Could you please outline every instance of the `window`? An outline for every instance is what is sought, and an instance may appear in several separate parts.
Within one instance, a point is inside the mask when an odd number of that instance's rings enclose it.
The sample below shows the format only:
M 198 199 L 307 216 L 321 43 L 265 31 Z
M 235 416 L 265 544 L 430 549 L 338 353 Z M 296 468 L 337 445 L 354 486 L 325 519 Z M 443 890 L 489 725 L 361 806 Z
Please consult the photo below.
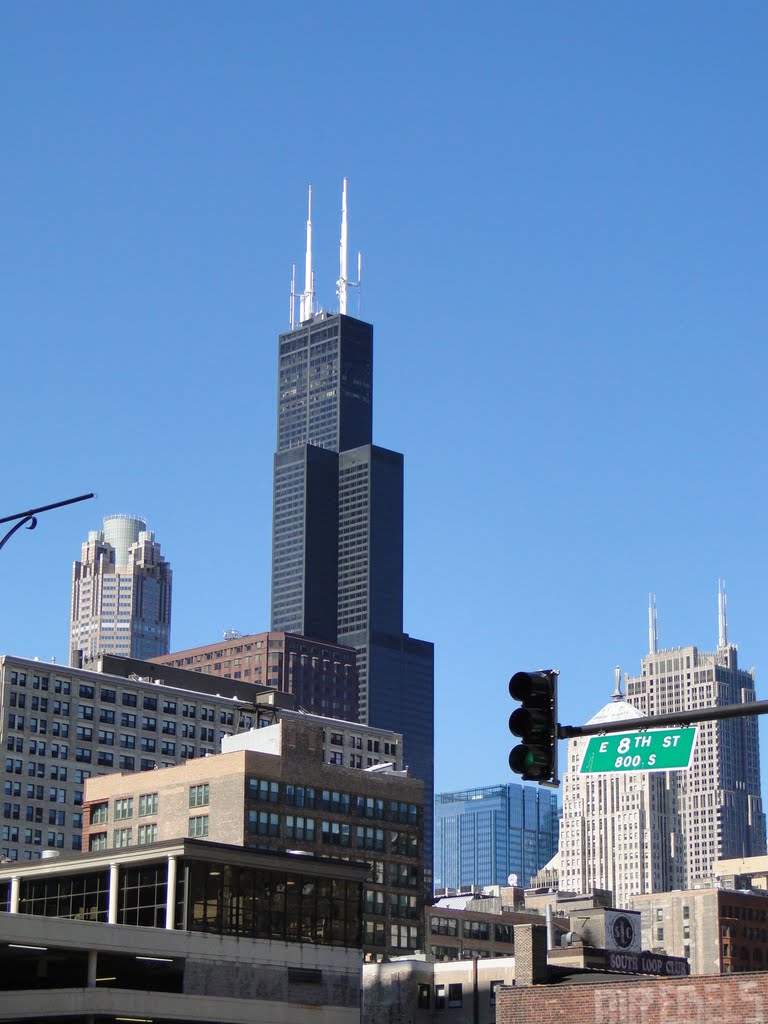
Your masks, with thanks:
M 90 851 L 107 850 L 107 832 L 93 834 L 90 836 L 89 847 Z
M 435 986 L 435 1010 L 441 1010 L 445 1009 L 445 985 L 441 984 Z
M 449 983 L 448 1000 L 448 1004 L 449 1008 L 457 1008 L 462 1006 L 463 994 L 462 983 Z
M 420 1009 L 430 1009 L 431 1001 L 431 986 L 428 984 L 419 984 L 418 989 L 417 1007 Z
M 249 832 L 253 834 L 275 836 L 279 836 L 279 817 L 276 813 L 272 813 L 264 811 L 249 811 Z
M 150 843 L 155 842 L 157 838 L 157 823 L 152 823 L 150 824 L 143 824 L 138 826 L 138 845 L 144 845 Z
M 189 818 L 188 837 L 192 838 L 201 837 L 205 837 L 208 835 L 209 821 L 209 815 L 202 815 Z
M 115 829 L 113 833 L 113 847 L 118 848 L 128 847 L 132 846 L 132 827 L 126 827 L 128 828 Z
M 329 845 L 350 846 L 350 825 L 345 823 L 323 821 L 321 825 L 322 843 Z
M 496 1006 L 496 1000 L 498 989 L 505 983 L 501 980 L 495 980 L 490 982 L 490 1006 Z
M 274 802 L 278 802 L 279 798 L 279 782 L 261 779 L 249 779 L 249 796 L 260 801 Z
M 310 842 L 314 842 L 315 838 L 315 823 L 314 819 L 299 816 L 287 815 L 285 819 L 285 837 Z
M 209 805 L 209 783 L 191 786 L 189 792 L 189 807 L 195 808 Z
M 158 792 L 154 793 L 139 795 L 139 807 L 138 812 L 139 816 L 156 815 L 158 811 Z
M 133 814 L 133 797 L 128 798 L 116 799 L 114 803 L 114 821 L 132 818 Z

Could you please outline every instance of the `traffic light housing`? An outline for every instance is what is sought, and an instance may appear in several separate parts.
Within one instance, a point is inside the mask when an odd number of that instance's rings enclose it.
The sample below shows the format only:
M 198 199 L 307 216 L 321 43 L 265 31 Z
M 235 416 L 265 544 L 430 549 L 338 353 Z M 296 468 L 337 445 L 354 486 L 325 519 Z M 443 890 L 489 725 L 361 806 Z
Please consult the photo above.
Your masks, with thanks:
M 511 713 L 509 720 L 509 731 L 523 741 L 510 751 L 509 759 L 510 770 L 522 776 L 524 780 L 554 787 L 560 786 L 557 771 L 557 746 L 558 734 L 557 711 L 557 670 L 547 670 L 534 672 L 517 672 L 509 681 L 509 695 L 522 705 Z

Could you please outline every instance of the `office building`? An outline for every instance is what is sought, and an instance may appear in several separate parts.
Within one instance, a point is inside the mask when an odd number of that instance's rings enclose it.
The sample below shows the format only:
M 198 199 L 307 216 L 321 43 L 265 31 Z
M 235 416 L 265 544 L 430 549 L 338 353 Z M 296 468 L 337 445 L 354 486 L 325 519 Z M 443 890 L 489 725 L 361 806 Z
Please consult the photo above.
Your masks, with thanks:
M 330 854 L 368 863 L 368 876 L 363 895 L 363 946 L 367 960 L 423 949 L 423 783 L 385 765 L 359 771 L 325 761 L 323 727 L 315 717 L 308 721 L 297 715 L 225 740 L 222 754 L 148 774 L 114 775 L 90 779 L 86 788 L 84 845 L 91 850 L 119 848 L 186 836 L 277 851 L 293 850 L 318 855 Z
M 228 633 L 221 642 L 171 653 L 151 660 L 157 664 L 269 686 L 294 696 L 297 706 L 311 713 L 358 721 L 358 681 L 355 650 L 351 647 L 314 640 L 302 635 L 280 632 L 264 632 L 244 636 Z
M 346 181 L 343 192 L 338 313 L 316 312 L 312 264 L 311 192 L 307 232 L 306 274 L 298 321 L 293 320 L 295 287 L 292 291 L 290 329 L 279 336 L 277 441 L 274 468 L 271 629 L 355 648 L 359 683 L 359 721 L 402 733 L 407 764 L 426 784 L 426 860 L 431 867 L 431 826 L 434 767 L 434 646 L 403 633 L 403 456 L 372 444 L 373 327 L 347 314 L 346 225 Z
M 74 562 L 71 599 L 69 663 L 76 667 L 104 652 L 143 659 L 167 653 L 170 646 L 172 572 L 145 520 L 136 516 L 112 515 L 104 518 L 102 530 L 89 532 L 88 539 L 82 546 L 81 560 Z
M 219 753 L 223 737 L 279 720 L 282 714 L 322 723 L 324 759 L 331 763 L 357 768 L 386 763 L 402 769 L 402 741 L 399 734 L 341 720 L 321 718 L 296 712 L 293 696 L 249 682 L 212 677 L 205 674 L 111 655 L 98 657 L 91 670 L 78 669 L 4 655 L 0 657 L 0 747 L 6 752 L 2 776 L 3 792 L 0 855 L 13 860 L 37 860 L 46 849 L 71 851 L 82 849 L 82 809 L 85 779 L 112 772 L 144 772 Z
M 68 1021 L 77 1024 L 99 1021 L 181 1021 L 197 1024 L 271 1024 L 278 1020 L 305 1024 L 357 1024 L 360 1018 L 360 975 L 362 962 L 361 893 L 367 871 L 363 866 L 333 858 L 262 851 L 184 838 L 145 846 L 40 860 L 32 864 L 0 865 L 0 1020 Z
M 699 733 L 690 770 L 670 773 L 667 781 L 674 794 L 676 820 L 673 829 L 679 837 L 674 856 L 682 870 L 673 887 L 684 889 L 712 881 L 712 863 L 719 859 L 756 856 L 766 853 L 766 828 L 761 796 L 758 727 L 757 716 L 698 723 Z M 728 641 L 726 594 L 721 584 L 718 595 L 718 643 L 715 651 L 704 653 L 693 645 L 659 650 L 655 600 L 649 609 L 649 653 L 642 659 L 640 675 L 626 677 L 626 701 L 648 716 L 723 705 L 755 702 L 755 673 L 738 668 L 738 648 Z
M 565 893 L 588 893 L 598 889 L 612 891 L 614 906 L 624 907 L 631 895 L 669 890 L 674 887 L 679 875 L 674 854 L 678 840 L 674 830 L 675 819 L 665 772 L 625 772 L 582 774 L 580 768 L 588 738 L 575 738 L 568 741 L 566 768 L 562 775 L 563 800 L 559 848 L 559 886 Z M 625 701 L 620 686 L 620 674 L 617 668 L 614 693 L 610 702 L 589 720 L 589 725 L 621 721 L 627 721 L 627 731 L 649 727 L 645 714 Z
M 763 890 L 754 891 L 705 886 L 701 888 L 635 896 L 628 899 L 626 908 L 640 912 L 643 948 L 689 959 L 692 974 L 700 975 L 768 970 L 768 894 Z
M 437 794 L 435 798 L 435 829 L 434 882 L 436 890 L 446 888 L 457 889 L 468 886 L 508 885 L 509 876 L 515 876 L 517 884 L 528 886 L 532 877 L 556 854 L 558 846 L 559 818 L 556 794 L 540 787 L 508 783 L 501 785 L 458 792 Z

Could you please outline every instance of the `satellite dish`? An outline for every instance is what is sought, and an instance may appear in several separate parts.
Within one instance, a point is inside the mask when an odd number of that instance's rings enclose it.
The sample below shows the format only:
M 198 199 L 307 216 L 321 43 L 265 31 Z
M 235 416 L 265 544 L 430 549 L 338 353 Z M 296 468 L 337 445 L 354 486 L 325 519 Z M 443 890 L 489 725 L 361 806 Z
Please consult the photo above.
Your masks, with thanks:
M 508 876 L 508 884 L 511 886 L 518 886 L 518 874 L 513 873 Z

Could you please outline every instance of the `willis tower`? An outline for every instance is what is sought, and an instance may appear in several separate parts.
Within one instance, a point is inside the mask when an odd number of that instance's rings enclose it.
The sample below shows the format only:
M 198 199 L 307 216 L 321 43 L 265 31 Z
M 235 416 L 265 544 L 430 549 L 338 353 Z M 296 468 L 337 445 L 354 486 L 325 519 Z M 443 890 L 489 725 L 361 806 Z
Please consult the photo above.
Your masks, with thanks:
M 403 762 L 425 785 L 425 863 L 427 878 L 431 878 L 434 736 L 434 645 L 403 633 L 403 455 L 372 444 L 373 326 L 347 314 L 348 288 L 359 287 L 360 260 L 357 283 L 347 279 L 347 208 L 345 179 L 343 189 L 338 313 L 315 312 L 310 187 L 304 293 L 295 294 L 295 278 L 291 288 L 290 330 L 279 336 L 277 447 L 274 464 L 271 630 L 295 633 L 356 648 L 360 686 L 359 721 L 403 734 Z M 295 298 L 299 298 L 299 318 L 295 320 Z

